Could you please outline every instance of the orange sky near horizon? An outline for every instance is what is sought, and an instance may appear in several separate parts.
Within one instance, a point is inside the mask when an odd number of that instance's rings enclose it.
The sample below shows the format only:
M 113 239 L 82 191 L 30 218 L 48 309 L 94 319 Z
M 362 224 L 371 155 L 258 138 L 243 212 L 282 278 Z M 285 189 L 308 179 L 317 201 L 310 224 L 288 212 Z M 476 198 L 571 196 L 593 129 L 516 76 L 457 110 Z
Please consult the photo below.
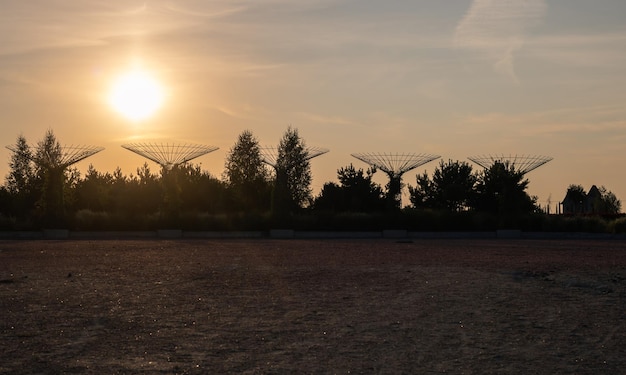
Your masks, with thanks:
M 83 144 L 106 147 L 103 151 L 77 165 L 83 172 L 90 163 L 99 171 L 112 171 L 118 166 L 129 175 L 147 160 L 120 147 L 131 140 L 158 139 L 207 144 L 221 149 L 193 161 L 220 178 L 226 154 L 242 130 L 251 130 L 263 145 L 275 145 L 289 125 L 297 128 L 308 145 L 329 148 L 330 152 L 311 161 L 316 194 L 326 181 L 336 181 L 336 170 L 351 163 L 364 169 L 368 166 L 349 155 L 356 152 L 410 152 L 436 154 L 445 159 L 468 161 L 467 156 L 486 154 L 548 155 L 555 159 L 527 175 L 530 181 L 529 192 L 543 204 L 560 202 L 570 184 L 605 186 L 626 201 L 626 177 L 619 173 L 626 157 L 622 148 L 626 137 L 626 27 L 623 23 L 626 2 L 615 0 L 584 2 L 533 0 L 388 1 L 320 0 L 224 1 L 100 1 L 38 0 L 0 3 L 0 120 L 4 145 L 12 144 L 20 133 L 33 145 L 51 128 L 62 144 Z M 167 92 L 163 106 L 149 119 L 133 122 L 110 108 L 107 95 L 116 77 L 138 66 L 151 73 Z M 439 161 L 434 161 L 405 174 L 404 183 L 415 184 L 415 174 L 433 171 Z M 10 150 L 0 150 L 0 174 L 7 175 Z M 379 171 L 375 180 L 384 185 L 387 177 Z

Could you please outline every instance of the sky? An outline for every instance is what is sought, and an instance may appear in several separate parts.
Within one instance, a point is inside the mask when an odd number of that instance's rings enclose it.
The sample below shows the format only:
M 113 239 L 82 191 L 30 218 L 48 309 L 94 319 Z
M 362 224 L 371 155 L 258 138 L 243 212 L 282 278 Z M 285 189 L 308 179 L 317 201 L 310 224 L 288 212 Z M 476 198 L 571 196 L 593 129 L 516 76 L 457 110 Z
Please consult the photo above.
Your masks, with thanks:
M 605 186 L 626 204 L 625 146 L 626 136 L 626 1 L 620 0 L 224 0 L 131 1 L 0 0 L 0 145 L 14 144 L 20 133 L 34 146 L 50 128 L 62 144 L 102 146 L 105 150 L 77 164 L 83 172 L 91 164 L 102 173 L 120 167 L 126 175 L 133 173 L 147 160 L 122 148 L 122 144 L 150 139 L 200 143 L 220 148 L 193 161 L 220 178 L 226 155 L 242 131 L 250 129 L 262 145 L 275 146 L 289 125 L 297 129 L 307 145 L 328 148 L 331 152 L 311 160 L 315 193 L 328 181 L 336 181 L 336 170 L 350 164 L 366 169 L 367 165 L 349 155 L 358 152 L 410 152 L 440 155 L 443 160 L 469 161 L 468 156 L 492 154 L 549 156 L 555 159 L 528 174 L 530 194 L 538 196 L 540 204 L 553 206 L 564 197 L 569 184 Z M 133 122 L 113 110 L 106 97 L 116 77 L 134 68 L 149 72 L 165 89 L 164 105 L 149 119 Z M 415 174 L 434 171 L 437 160 L 404 174 L 404 183 L 415 185 Z M 6 177 L 11 151 L 0 149 L 0 174 Z M 388 179 L 379 171 L 375 178 L 383 185 Z M 149 162 L 155 172 L 159 167 Z

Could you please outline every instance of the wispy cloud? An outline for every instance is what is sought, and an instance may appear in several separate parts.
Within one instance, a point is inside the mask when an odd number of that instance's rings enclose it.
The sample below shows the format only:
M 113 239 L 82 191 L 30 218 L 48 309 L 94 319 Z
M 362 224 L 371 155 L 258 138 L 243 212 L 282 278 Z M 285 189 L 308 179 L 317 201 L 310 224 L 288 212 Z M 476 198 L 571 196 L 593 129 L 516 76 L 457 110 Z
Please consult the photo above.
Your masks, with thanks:
M 455 36 L 455 43 L 458 47 L 462 47 L 477 50 L 485 54 L 493 61 L 495 69 L 517 81 L 514 62 L 515 52 L 522 47 L 528 35 L 530 29 L 542 20 L 546 11 L 546 5 L 545 0 L 474 0 L 469 9 L 457 26 Z
M 601 140 L 604 148 L 611 144 L 622 143 L 624 127 L 626 123 L 624 117 L 626 113 L 622 107 L 615 105 L 599 105 L 595 106 L 563 108 L 518 114 L 496 113 L 488 113 L 466 117 L 463 122 L 466 126 L 465 130 L 458 130 L 468 136 L 479 134 L 483 136 L 487 134 L 499 134 L 501 142 L 508 142 L 515 145 L 525 143 L 530 146 L 548 140 L 553 143 L 562 143 L 575 144 L 579 147 L 598 148 L 596 143 L 589 141 L 596 140 Z
M 315 113 L 301 112 L 297 114 L 303 118 L 313 123 L 322 124 L 356 126 L 359 124 L 352 119 L 340 116 L 332 115 L 326 115 Z
M 167 33 L 173 30 L 186 29 L 202 26 L 211 31 L 211 25 L 206 22 L 226 17 L 243 11 L 248 8 L 242 5 L 232 6 L 218 3 L 194 7 L 194 2 L 174 3 L 157 0 L 153 1 L 125 1 L 113 0 L 108 2 L 98 1 L 70 4 L 63 0 L 55 0 L 41 1 L 19 2 L 5 6 L 0 14 L 0 43 L 3 47 L 0 55 L 8 55 L 43 49 L 78 47 L 109 44 L 112 38 L 152 36 Z
M 626 64 L 626 51 L 623 47 L 626 43 L 626 31 L 616 31 L 587 33 L 583 34 L 565 34 L 544 36 L 540 38 L 535 38 L 527 43 L 529 50 L 529 56 L 552 63 L 580 68 L 585 67 L 594 69 L 621 68 Z M 594 74 L 590 79 L 598 79 Z

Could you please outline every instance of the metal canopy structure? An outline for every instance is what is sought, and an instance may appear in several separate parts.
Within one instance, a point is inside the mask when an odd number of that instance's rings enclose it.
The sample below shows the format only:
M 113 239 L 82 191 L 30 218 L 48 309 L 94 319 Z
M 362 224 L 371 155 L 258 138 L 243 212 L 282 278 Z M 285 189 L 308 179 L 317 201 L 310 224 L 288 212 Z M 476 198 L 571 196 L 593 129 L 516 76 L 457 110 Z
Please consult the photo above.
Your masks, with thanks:
M 404 173 L 441 157 L 437 155 L 418 153 L 353 153 L 352 156 L 374 167 L 383 171 L 389 176 L 388 195 L 388 208 L 395 209 L 399 209 L 401 205 L 401 195 L 402 185 L 401 180 Z
M 272 146 L 260 147 L 261 158 L 263 162 L 275 168 L 276 168 L 278 159 L 278 148 Z M 324 148 L 307 146 L 305 150 L 306 154 L 306 161 L 316 157 L 329 152 L 329 150 Z
M 499 162 L 511 165 L 517 171 L 525 174 L 547 163 L 554 159 L 551 157 L 536 155 L 514 155 L 495 154 L 491 155 L 483 155 L 468 157 L 468 159 L 486 169 Z
M 440 158 L 440 156 L 436 155 L 417 153 L 353 153 L 352 156 L 372 166 L 385 172 L 391 177 L 396 177 L 400 176 L 408 171 L 418 167 L 436 159 Z
M 78 162 L 87 158 L 104 149 L 104 147 L 67 145 L 62 146 L 55 142 L 51 147 L 40 149 L 28 158 L 45 171 L 45 176 L 41 199 L 44 203 L 42 206 L 44 216 L 45 224 L 54 227 L 65 224 L 65 205 L 64 196 L 65 172 L 66 168 Z M 15 153 L 19 153 L 20 151 L 17 145 L 8 145 L 7 148 Z M 49 136 L 53 135 L 50 131 Z
M 274 183 L 272 199 L 272 212 L 275 217 L 283 220 L 294 206 L 298 206 L 301 202 L 294 200 L 294 193 L 290 187 L 289 176 L 290 170 L 298 166 L 297 163 L 302 161 L 301 159 L 288 161 L 291 164 L 286 164 L 284 160 L 279 166 L 279 147 L 270 146 L 260 147 L 261 160 L 265 163 L 273 167 L 276 174 Z M 304 146 L 303 152 L 305 162 L 330 151 L 328 149 L 316 147 Z
M 158 164 L 164 169 L 169 170 L 172 168 L 219 149 L 218 147 L 212 146 L 189 143 L 180 143 L 172 141 L 143 141 L 133 143 L 123 144 L 122 147 L 128 150 L 144 157 Z
M 65 145 L 60 147 L 60 153 L 55 155 L 48 153 L 38 156 L 34 154 L 30 159 L 37 164 L 45 168 L 49 168 L 64 169 L 97 153 L 105 149 L 103 147 L 80 145 Z M 16 153 L 19 151 L 16 145 L 8 145 L 6 148 Z

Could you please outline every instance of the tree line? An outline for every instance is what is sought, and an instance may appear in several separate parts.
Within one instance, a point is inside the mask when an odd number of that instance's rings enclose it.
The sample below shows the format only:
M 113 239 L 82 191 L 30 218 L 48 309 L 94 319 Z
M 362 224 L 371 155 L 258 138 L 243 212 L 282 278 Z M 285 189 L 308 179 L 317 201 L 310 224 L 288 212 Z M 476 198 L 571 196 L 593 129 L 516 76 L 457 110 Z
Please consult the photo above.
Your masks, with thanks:
M 248 130 L 243 131 L 227 153 L 223 174 L 219 178 L 193 164 L 189 163 L 153 171 L 146 162 L 132 174 L 124 175 L 119 167 L 112 172 L 99 172 L 91 164 L 83 176 L 76 167 L 61 165 L 62 147 L 51 130 L 32 148 L 22 135 L 18 136 L 9 163 L 9 172 L 0 188 L 0 215 L 5 227 L 21 228 L 86 226 L 95 228 L 116 226 L 125 227 L 180 226 L 199 217 L 211 218 L 231 216 L 243 217 L 265 225 L 290 225 L 295 215 L 329 218 L 340 214 L 398 215 L 402 213 L 433 212 L 465 215 L 486 214 L 498 221 L 540 213 L 536 197 L 527 194 L 529 181 L 515 166 L 504 161 L 495 163 L 489 168 L 476 171 L 466 162 L 449 160 L 440 162 L 431 176 L 426 172 L 416 175 L 414 184 L 407 183 L 410 205 L 400 210 L 390 208 L 390 187 L 374 183 L 375 168 L 360 169 L 351 164 L 337 169 L 337 182 L 326 182 L 315 197 L 311 188 L 312 176 L 307 146 L 297 129 L 289 127 L 278 142 L 276 162 L 271 166 L 264 162 L 261 148 L 257 138 Z M 612 193 L 604 189 L 605 206 L 616 214 L 621 208 L 621 204 Z M 45 157 L 48 163 L 39 162 Z

